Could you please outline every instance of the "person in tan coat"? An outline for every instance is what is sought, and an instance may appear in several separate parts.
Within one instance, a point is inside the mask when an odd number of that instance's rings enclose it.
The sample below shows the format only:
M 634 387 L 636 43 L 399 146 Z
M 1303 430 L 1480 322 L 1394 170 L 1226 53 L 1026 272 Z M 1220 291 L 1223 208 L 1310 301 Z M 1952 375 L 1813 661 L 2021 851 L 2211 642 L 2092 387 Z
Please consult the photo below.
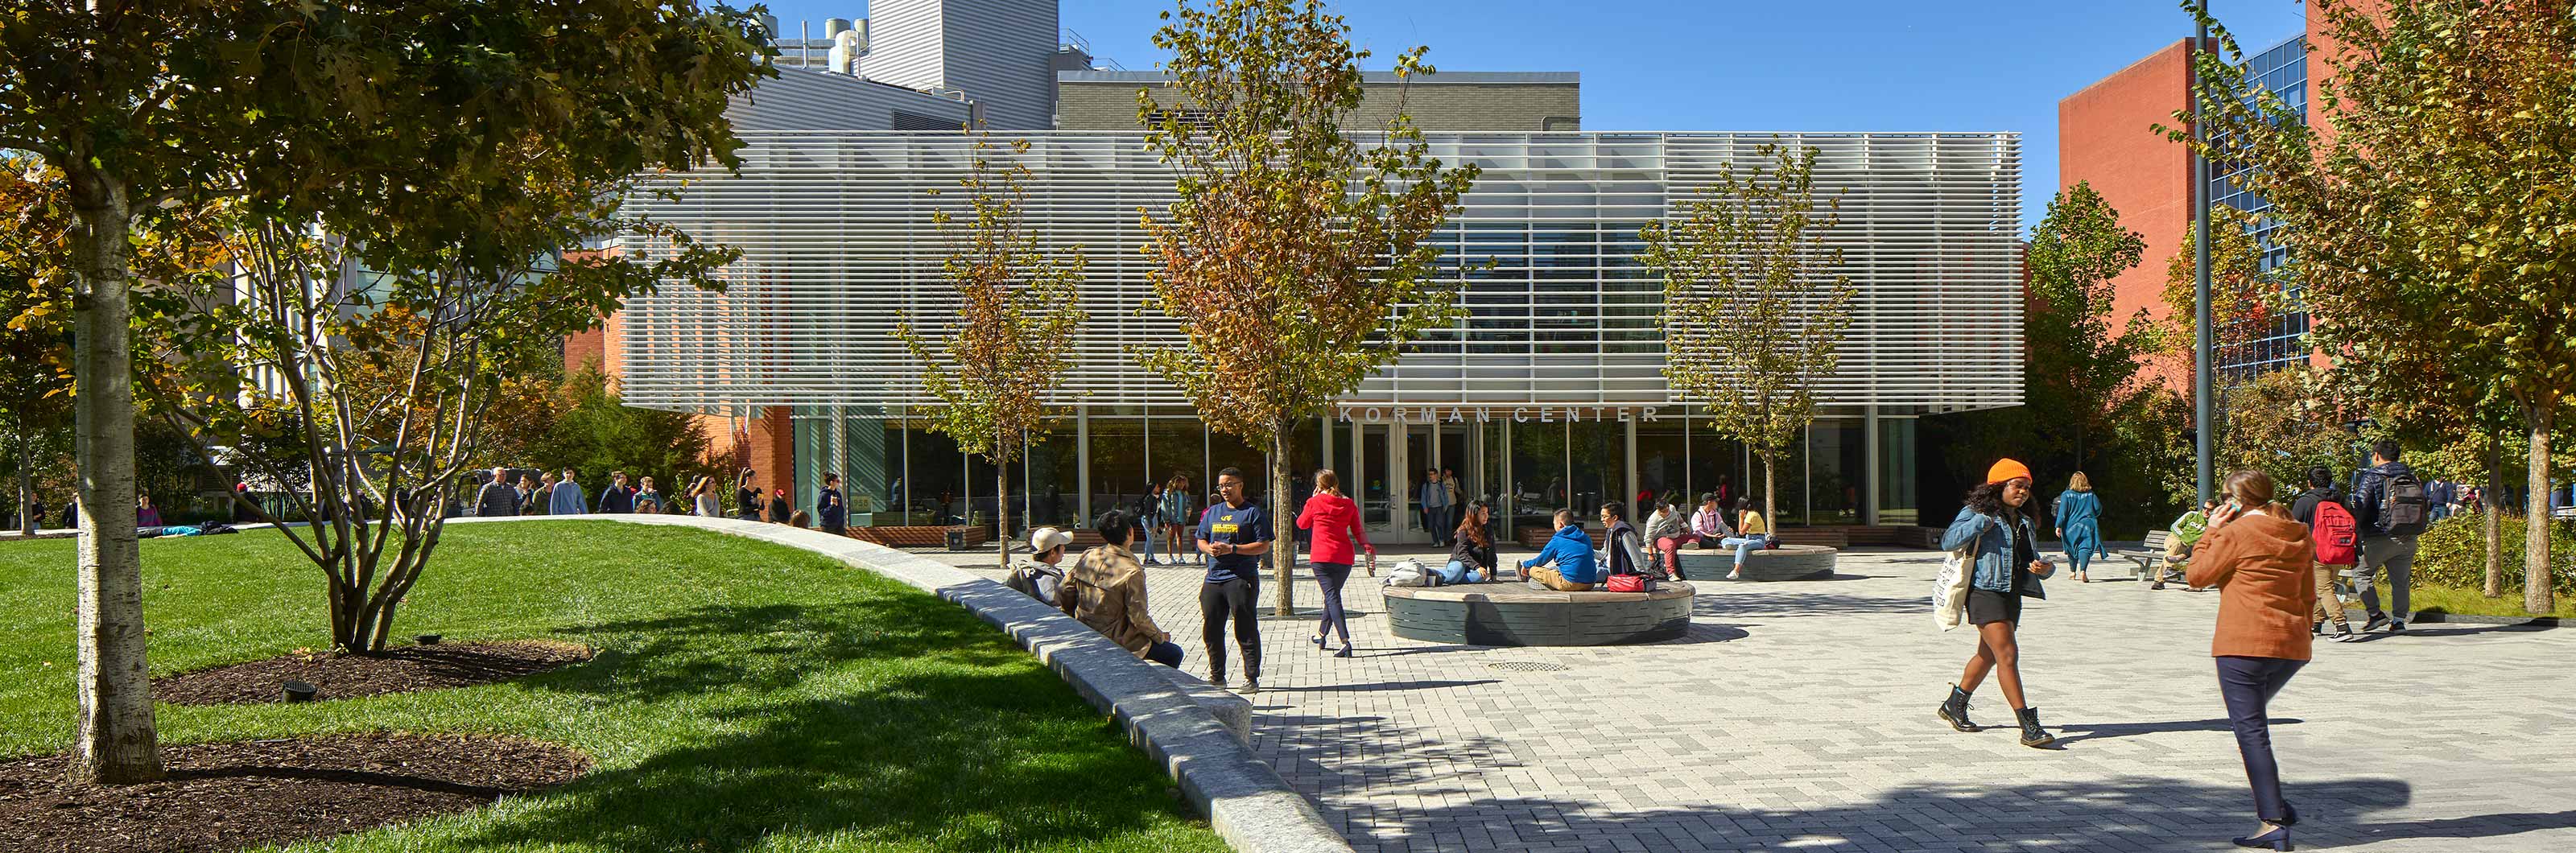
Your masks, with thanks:
M 1144 571 L 1127 547 L 1138 528 L 1132 516 L 1115 509 L 1103 513 L 1095 522 L 1095 530 L 1101 534 L 1105 544 L 1085 552 L 1064 575 L 1055 603 L 1059 609 L 1141 658 L 1177 668 L 1183 661 L 1183 652 L 1150 617 Z
M 2307 526 L 2291 519 L 2286 509 L 2275 502 L 2276 484 L 2260 470 L 2235 472 L 2225 483 L 2227 502 L 2211 514 L 2207 529 L 2188 568 L 2188 582 L 2195 587 L 2217 587 L 2221 597 L 2212 644 L 2221 689 L 2262 824 L 2256 835 L 2234 839 L 2238 846 L 2291 850 L 2290 828 L 2297 814 L 2283 796 L 2268 727 L 2268 703 L 2311 657 L 2310 613 L 2318 591 L 2312 570 L 2314 553 Z

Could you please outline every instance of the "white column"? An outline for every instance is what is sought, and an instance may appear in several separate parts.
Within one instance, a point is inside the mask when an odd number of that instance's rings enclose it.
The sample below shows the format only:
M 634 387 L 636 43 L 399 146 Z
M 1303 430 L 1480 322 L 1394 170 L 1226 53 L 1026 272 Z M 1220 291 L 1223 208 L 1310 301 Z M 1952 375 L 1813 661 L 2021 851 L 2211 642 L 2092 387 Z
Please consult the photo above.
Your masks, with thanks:
M 1080 517 L 1077 521 L 1077 526 L 1089 524 L 1093 516 L 1090 503 L 1091 493 L 1091 472 L 1088 433 L 1088 406 L 1076 406 L 1076 417 L 1078 513 Z
M 1859 522 L 1864 525 L 1876 525 L 1880 502 L 1879 491 L 1882 485 L 1881 452 L 1881 428 L 1879 407 L 1875 404 L 1864 407 L 1864 470 L 1863 485 L 1860 491 Z

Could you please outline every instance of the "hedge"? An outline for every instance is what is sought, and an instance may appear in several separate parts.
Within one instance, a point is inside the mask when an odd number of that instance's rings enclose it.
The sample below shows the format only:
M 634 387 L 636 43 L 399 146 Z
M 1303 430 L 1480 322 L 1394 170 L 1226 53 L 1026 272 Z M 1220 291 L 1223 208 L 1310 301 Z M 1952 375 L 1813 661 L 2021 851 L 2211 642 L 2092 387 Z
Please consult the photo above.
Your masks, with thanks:
M 2421 537 L 2413 571 L 2415 581 L 2469 590 L 2483 589 L 2485 574 L 2485 555 L 2483 518 L 2474 514 L 2455 515 L 2435 524 Z M 2576 595 L 2576 520 L 2556 519 L 2550 523 L 2553 588 L 2558 595 Z M 2525 522 L 2522 516 L 2508 514 L 2501 516 L 2502 538 L 2501 555 L 2504 592 L 2514 594 L 2523 588 Z

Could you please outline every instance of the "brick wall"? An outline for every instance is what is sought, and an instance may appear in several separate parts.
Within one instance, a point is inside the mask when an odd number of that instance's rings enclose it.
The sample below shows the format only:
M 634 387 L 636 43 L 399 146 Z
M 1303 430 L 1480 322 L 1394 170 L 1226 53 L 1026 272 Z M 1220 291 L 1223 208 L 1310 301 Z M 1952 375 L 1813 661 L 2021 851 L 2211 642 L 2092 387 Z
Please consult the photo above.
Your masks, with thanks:
M 1400 109 L 1412 115 L 1417 128 L 1427 131 L 1531 131 L 1580 129 L 1579 85 L 1574 83 L 1417 83 L 1407 86 L 1395 84 L 1368 84 L 1355 127 L 1381 126 Z M 1128 131 L 1141 129 L 1136 120 L 1136 84 L 1123 82 L 1067 81 L 1058 84 L 1058 129 Z M 1158 103 L 1173 103 L 1164 86 L 1156 86 Z
M 2161 299 L 2168 261 L 2188 244 L 2192 201 L 2190 154 L 2183 145 L 2169 141 L 2152 129 L 2156 123 L 2173 124 L 2171 113 L 2188 107 L 2190 41 L 2182 39 L 2063 99 L 2059 106 L 2060 189 L 2087 181 L 2119 214 L 2123 225 L 2141 234 L 2146 244 L 2140 265 L 2117 279 L 2113 328 L 2120 328 L 2131 314 L 2144 307 L 2157 318 L 2167 314 Z M 2188 387 L 2188 376 L 2172 376 L 2176 387 Z

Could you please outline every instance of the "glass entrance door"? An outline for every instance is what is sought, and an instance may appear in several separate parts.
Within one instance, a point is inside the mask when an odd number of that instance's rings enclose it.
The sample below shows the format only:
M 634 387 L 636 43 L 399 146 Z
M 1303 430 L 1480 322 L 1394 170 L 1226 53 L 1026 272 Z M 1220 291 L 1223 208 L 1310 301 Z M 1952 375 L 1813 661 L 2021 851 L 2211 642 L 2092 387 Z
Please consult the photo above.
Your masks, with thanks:
M 1412 446 L 1424 436 L 1421 428 L 1403 424 L 1377 424 L 1353 423 L 1351 430 L 1355 469 L 1348 479 L 1357 486 L 1351 490 L 1373 541 L 1400 543 L 1429 541 L 1420 528 L 1411 494 L 1420 478 L 1411 470 L 1414 460 L 1429 452 Z

